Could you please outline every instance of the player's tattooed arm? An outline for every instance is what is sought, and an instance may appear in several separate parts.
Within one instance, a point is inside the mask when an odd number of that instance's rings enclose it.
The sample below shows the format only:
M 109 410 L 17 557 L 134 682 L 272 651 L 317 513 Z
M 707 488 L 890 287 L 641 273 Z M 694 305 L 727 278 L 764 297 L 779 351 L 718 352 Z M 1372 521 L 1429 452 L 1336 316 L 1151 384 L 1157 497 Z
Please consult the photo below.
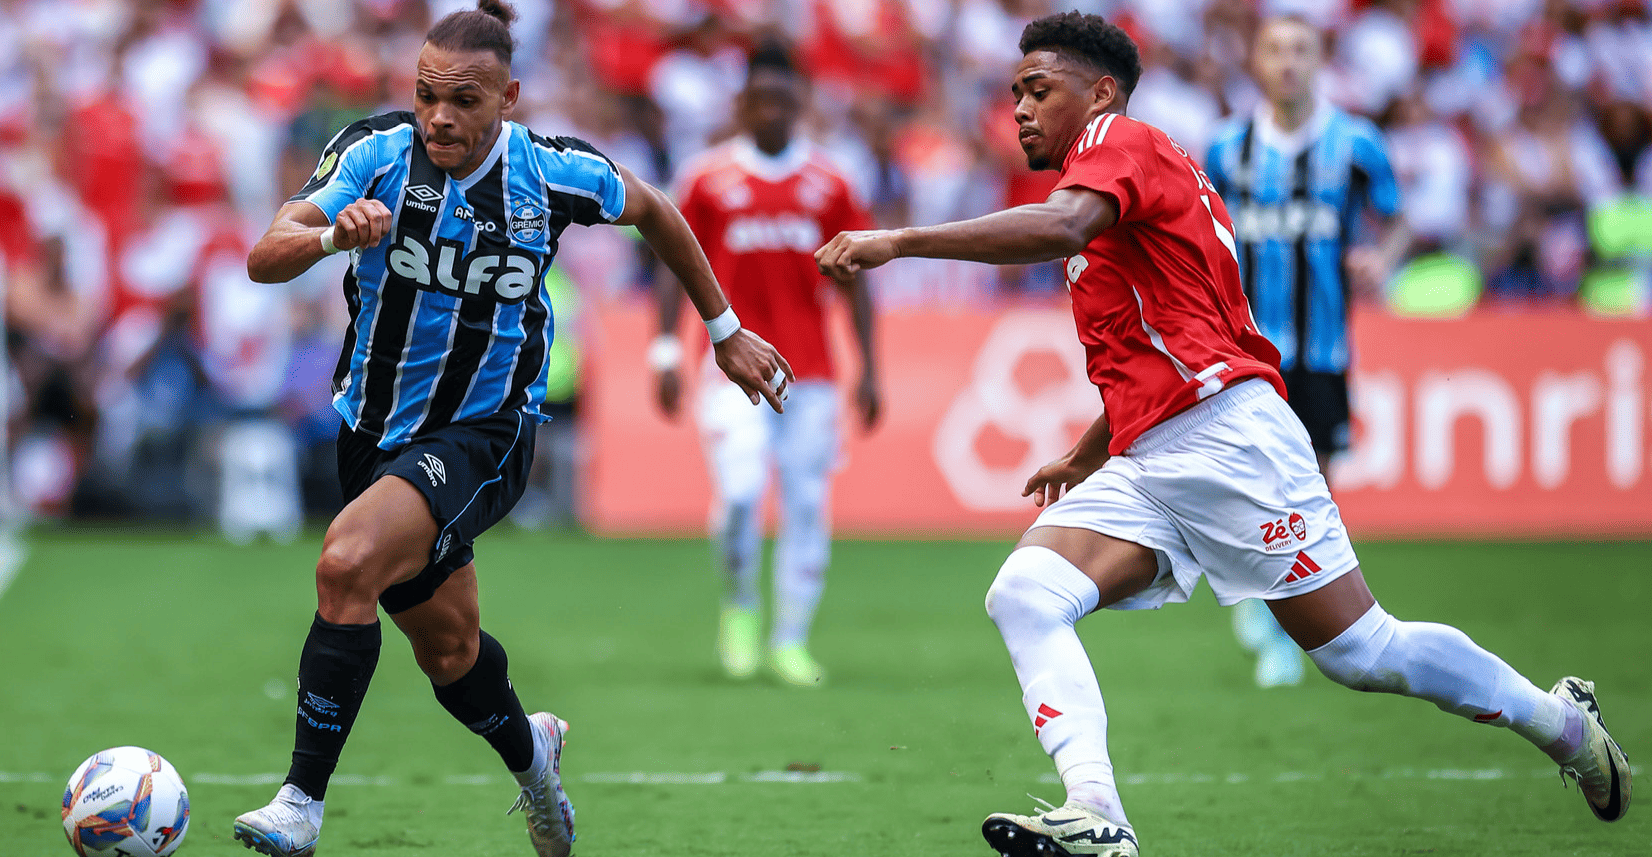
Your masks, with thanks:
M 876 230 L 840 233 L 815 254 L 820 271 L 835 278 L 879 266 L 898 257 L 944 258 L 998 264 L 1026 264 L 1064 258 L 1078 253 L 1094 238 L 1119 220 L 1118 202 L 1111 196 L 1079 187 L 1058 188 L 1043 202 L 1015 207 L 968 220 L 896 230 Z
M 278 212 L 270 227 L 248 254 L 248 275 L 254 282 L 269 283 L 286 282 L 301 274 L 330 253 L 376 245 L 389 233 L 392 215 L 383 203 L 375 199 L 361 199 L 346 206 L 331 224 L 320 207 L 306 201 L 288 202 Z
M 1112 435 L 1108 419 L 1104 411 L 1084 433 L 1069 452 L 1039 469 L 1026 483 L 1022 496 L 1033 496 L 1035 505 L 1041 507 L 1057 501 L 1066 491 L 1079 484 L 1104 465 L 1110 456 L 1108 450 Z
M 625 208 L 614 222 L 620 225 L 634 225 L 680 283 L 703 320 L 717 319 L 731 306 L 714 276 L 704 252 L 681 213 L 664 192 L 637 177 L 623 165 L 616 165 L 626 189 Z M 720 369 L 745 392 L 754 404 L 765 399 L 776 412 L 782 412 L 782 391 L 795 377 L 789 365 L 774 347 L 748 330 L 740 329 L 714 345 L 715 359 Z

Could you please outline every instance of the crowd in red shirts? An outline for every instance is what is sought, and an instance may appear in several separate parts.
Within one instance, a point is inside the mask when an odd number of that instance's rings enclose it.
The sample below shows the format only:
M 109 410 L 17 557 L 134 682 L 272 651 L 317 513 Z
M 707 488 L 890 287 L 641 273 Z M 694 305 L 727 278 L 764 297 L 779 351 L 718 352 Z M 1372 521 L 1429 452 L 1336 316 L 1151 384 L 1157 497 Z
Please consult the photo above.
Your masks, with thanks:
M 27 506 L 44 513 L 204 515 L 214 502 L 211 454 L 216 428 L 252 415 L 293 429 L 312 507 L 328 503 L 326 459 L 304 457 L 332 439 L 327 383 L 345 311 L 336 291 L 342 257 L 283 287 L 251 284 L 240 260 L 276 209 L 313 169 L 316 154 L 337 129 L 366 113 L 409 107 L 415 59 L 425 31 L 439 15 L 469 5 L 455 0 L 0 0 L 0 266 L 10 347 L 9 420 L 15 484 Z M 1629 299 L 1608 309 L 1643 313 L 1652 239 L 1652 26 L 1645 0 L 1091 0 L 1074 4 L 1122 24 L 1140 43 L 1146 70 L 1130 108 L 1198 154 L 1226 118 L 1249 113 L 1261 97 L 1246 71 L 1248 45 L 1260 18 L 1297 13 L 1327 29 L 1329 60 L 1322 88 L 1333 101 L 1375 118 L 1387 133 L 1419 255 L 1460 260 L 1483 301 L 1589 301 L 1593 275 L 1629 273 Z M 1043 198 L 1054 175 L 1028 173 L 1016 142 L 1007 83 L 1022 25 L 1059 7 L 1048 0 L 518 0 L 516 75 L 524 81 L 518 119 L 543 133 L 581 135 L 646 179 L 666 186 L 686 159 L 727 135 L 749 48 L 776 36 L 790 44 L 813 81 L 808 130 L 840 163 L 882 226 L 936 222 Z M 649 269 L 623 230 L 575 230 L 559 260 L 581 291 L 597 299 L 635 291 Z M 968 287 L 892 270 L 873 285 L 887 303 L 991 299 L 1059 290 L 1059 277 L 1039 266 L 980 276 Z

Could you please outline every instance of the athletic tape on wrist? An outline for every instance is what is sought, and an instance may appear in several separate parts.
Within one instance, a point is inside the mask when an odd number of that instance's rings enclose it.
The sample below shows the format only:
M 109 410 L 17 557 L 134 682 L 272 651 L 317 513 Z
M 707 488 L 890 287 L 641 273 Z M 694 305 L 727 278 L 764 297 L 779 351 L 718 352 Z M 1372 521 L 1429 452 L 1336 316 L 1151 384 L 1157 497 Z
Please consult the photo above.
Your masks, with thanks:
M 651 342 L 647 352 L 647 361 L 650 368 L 657 372 L 674 371 L 680 365 L 683 355 L 683 349 L 677 337 L 669 334 L 662 334 L 655 337 Z
M 325 231 L 320 234 L 320 241 L 323 251 L 328 255 L 332 255 L 340 252 L 340 248 L 338 248 L 334 242 L 335 234 L 335 226 L 329 226 Z
M 726 310 L 714 318 L 703 320 L 712 343 L 719 343 L 729 338 L 741 328 L 740 322 L 733 309 L 730 305 Z

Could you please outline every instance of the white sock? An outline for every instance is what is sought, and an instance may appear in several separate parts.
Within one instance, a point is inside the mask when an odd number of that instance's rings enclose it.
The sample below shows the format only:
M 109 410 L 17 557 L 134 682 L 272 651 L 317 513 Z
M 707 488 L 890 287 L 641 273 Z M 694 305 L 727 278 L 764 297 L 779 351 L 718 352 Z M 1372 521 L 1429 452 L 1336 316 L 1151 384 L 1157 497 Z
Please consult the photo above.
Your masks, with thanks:
M 1566 723 L 1565 704 L 1555 696 L 1542 691 L 1497 657 L 1478 646 L 1460 630 L 1449 626 L 1424 622 L 1398 622 L 1377 604 L 1331 642 L 1307 653 L 1329 678 L 1356 690 L 1400 694 L 1430 701 L 1444 710 L 1480 723 L 1507 727 L 1541 748 L 1551 747 L 1562 736 Z
M 759 550 L 761 539 L 756 499 L 747 501 L 720 503 L 714 513 L 712 529 L 716 563 L 724 578 L 724 605 L 757 610 L 761 605 L 757 582 L 759 567 Z
M 782 508 L 782 525 L 776 541 L 774 565 L 774 613 L 770 646 L 777 648 L 806 643 L 825 584 L 825 569 L 829 559 L 830 539 L 823 490 L 804 492 L 790 480 L 783 478 L 781 492 Z
M 1040 743 L 1055 764 L 1070 801 L 1086 805 L 1118 824 L 1128 825 L 1118 793 L 1106 742 L 1107 714 L 1091 664 L 1073 625 L 1097 606 L 1100 594 L 1092 581 L 1059 554 L 1044 547 L 1023 547 L 1011 552 L 986 596 L 986 608 L 1003 637 L 1023 692 L 1023 701 Z

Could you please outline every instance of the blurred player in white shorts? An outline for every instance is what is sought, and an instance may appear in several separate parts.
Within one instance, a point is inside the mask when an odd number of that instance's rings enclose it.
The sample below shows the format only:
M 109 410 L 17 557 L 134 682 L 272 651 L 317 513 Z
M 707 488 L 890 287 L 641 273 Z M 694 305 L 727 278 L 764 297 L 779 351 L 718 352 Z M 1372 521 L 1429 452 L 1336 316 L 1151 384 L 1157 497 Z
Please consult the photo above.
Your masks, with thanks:
M 1350 689 L 1414 696 L 1474 722 L 1505 727 L 1536 745 L 1579 782 L 1591 810 L 1604 821 L 1622 818 L 1630 799 L 1630 765 L 1604 728 L 1592 683 L 1567 676 L 1547 694 L 1454 627 L 1395 619 L 1368 590 L 1302 424 L 1286 404 L 1277 351 L 1257 330 L 1242 289 L 1232 224 L 1224 202 L 1185 151 L 1160 130 L 1122 115 L 1142 69 L 1135 42 L 1101 17 L 1073 12 L 1037 19 L 1024 28 L 1013 85 L 1020 142 L 1033 169 L 1059 169 L 1061 178 L 1046 201 L 938 226 L 839 234 L 816 254 L 821 270 L 839 277 L 909 255 L 1007 264 L 1066 258 L 1067 283 L 1090 378 L 1100 390 L 1105 409 L 1067 454 L 1038 470 L 1023 491 L 1046 509 L 1003 563 L 985 603 L 1007 646 L 1035 735 L 1056 766 L 1067 792 L 1066 804 L 1029 816 L 996 812 L 983 822 L 982 834 L 997 853 L 1014 857 L 1075 854 L 1136 857 L 1138 839 L 1123 810 L 1107 745 L 1107 713 L 1093 667 L 1073 626 L 1098 607 L 1151 608 L 1186 598 L 1202 575 L 1223 605 L 1258 596 L 1323 674 Z
M 761 600 L 758 590 L 764 504 L 772 473 L 778 477 L 779 524 L 773 559 L 773 612 L 767 647 L 768 666 L 785 682 L 810 687 L 823 681 L 825 672 L 806 647 L 830 555 L 829 483 L 839 461 L 838 398 L 827 334 L 826 311 L 831 285 L 815 267 L 813 253 L 826 235 L 869 225 L 869 218 L 838 171 L 807 141 L 792 134 L 804 103 L 804 82 L 784 50 L 768 45 L 754 53 L 738 106 L 743 135 L 702 155 L 684 170 L 677 201 L 723 286 L 740 302 L 743 325 L 770 338 L 786 354 L 795 376 L 783 414 L 763 414 L 738 387 L 724 383 L 706 362 L 695 412 L 716 496 L 710 522 L 718 566 L 726 579 L 716 648 L 723 668 L 733 678 L 753 675 L 763 657 Z M 659 286 L 660 333 L 651 349 L 659 406 L 670 417 L 679 410 L 681 348 L 675 339 L 680 291 L 668 280 Z M 848 276 L 836 283 L 849 300 L 863 370 L 855 395 L 861 425 L 871 428 L 880 409 L 872 344 L 872 308 L 864 277 Z

